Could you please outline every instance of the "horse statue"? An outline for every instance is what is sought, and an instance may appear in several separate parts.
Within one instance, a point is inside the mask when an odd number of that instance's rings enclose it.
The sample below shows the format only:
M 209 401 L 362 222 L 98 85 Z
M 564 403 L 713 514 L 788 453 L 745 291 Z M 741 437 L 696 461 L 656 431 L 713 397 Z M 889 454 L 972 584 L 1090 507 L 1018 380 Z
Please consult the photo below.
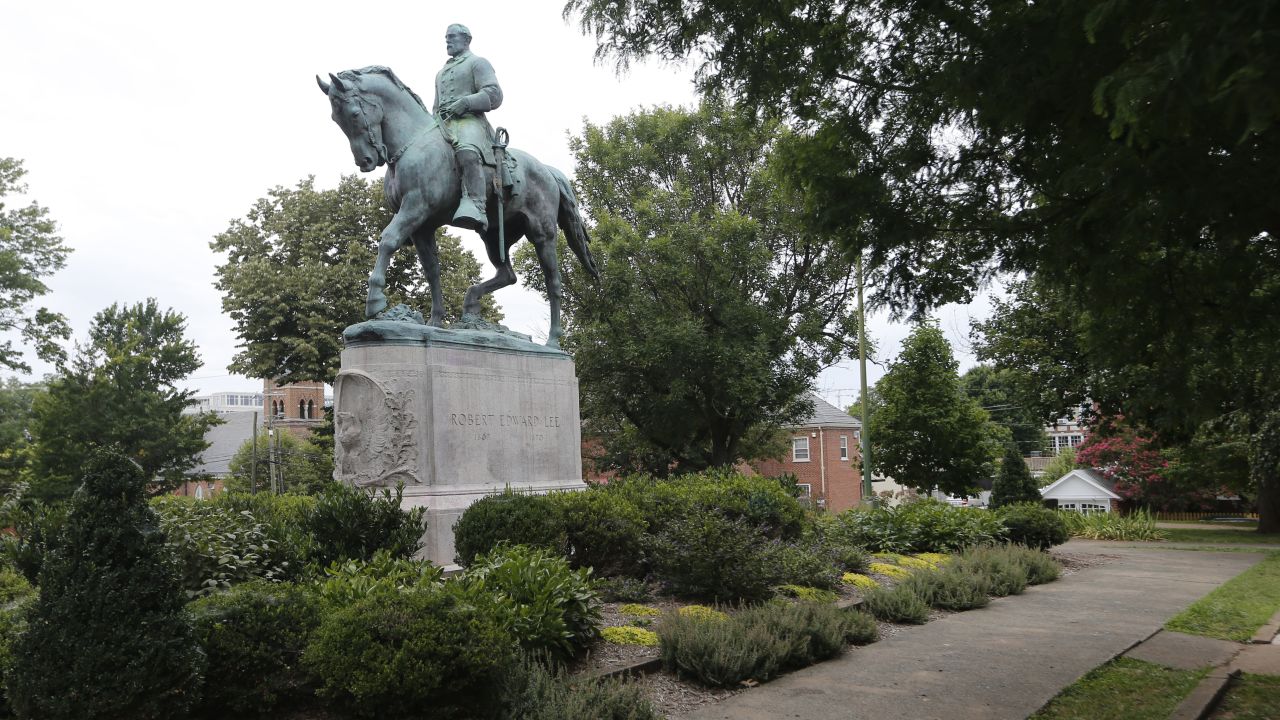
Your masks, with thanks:
M 384 193 L 395 216 L 379 237 L 378 256 L 369 278 L 365 314 L 370 320 L 387 309 L 386 273 L 391 254 L 408 244 L 414 245 L 428 280 L 432 298 L 429 325 L 442 327 L 444 314 L 435 230 L 451 223 L 461 197 L 461 183 L 452 145 L 443 126 L 428 110 L 424 102 L 387 67 L 373 66 L 329 75 L 329 83 L 317 76 L 317 82 L 330 101 L 333 119 L 348 137 L 356 165 L 365 173 L 385 164 Z M 499 189 L 505 183 L 492 181 L 498 169 L 485 167 L 489 177 L 488 230 L 481 234 L 489 260 L 496 270 L 494 277 L 469 288 L 464 299 L 463 324 L 478 323 L 482 296 L 517 282 L 508 249 L 523 236 L 534 244 L 545 278 L 550 307 L 549 347 L 558 348 L 562 330 L 560 319 L 561 283 L 556 250 L 557 227 L 563 230 L 571 249 L 591 276 L 599 278 L 576 200 L 568 179 L 559 171 L 515 148 L 506 152 L 514 162 L 511 187 Z

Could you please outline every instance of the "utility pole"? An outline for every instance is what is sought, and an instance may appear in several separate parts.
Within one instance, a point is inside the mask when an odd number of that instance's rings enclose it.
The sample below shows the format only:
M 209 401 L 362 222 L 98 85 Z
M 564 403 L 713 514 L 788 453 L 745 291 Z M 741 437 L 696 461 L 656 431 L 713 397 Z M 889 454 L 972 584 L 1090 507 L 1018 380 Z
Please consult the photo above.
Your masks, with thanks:
M 860 448 L 862 456 L 863 497 L 869 499 L 873 497 L 872 476 L 873 469 L 869 436 L 869 399 L 866 363 L 866 322 L 861 251 L 856 260 L 856 271 L 859 329 L 859 361 L 861 381 L 861 411 Z
M 257 422 L 258 414 L 255 410 L 253 414 L 252 435 L 252 449 L 251 472 L 251 494 L 256 494 L 257 459 L 258 453 L 258 449 L 257 445 L 258 439 L 258 427 Z

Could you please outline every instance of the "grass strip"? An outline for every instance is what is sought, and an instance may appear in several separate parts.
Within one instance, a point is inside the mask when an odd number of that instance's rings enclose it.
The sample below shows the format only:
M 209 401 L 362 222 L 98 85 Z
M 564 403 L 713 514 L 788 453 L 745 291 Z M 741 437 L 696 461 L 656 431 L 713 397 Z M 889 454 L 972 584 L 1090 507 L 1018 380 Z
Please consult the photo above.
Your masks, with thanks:
M 1096 668 L 1066 688 L 1028 720 L 1166 720 L 1179 703 L 1193 690 L 1209 669 L 1189 670 L 1172 669 L 1157 664 L 1121 657 Z
M 1260 675 L 1244 674 L 1241 678 L 1232 683 L 1213 717 L 1234 720 L 1273 720 L 1280 717 L 1280 677 Z
M 1162 528 L 1162 532 L 1166 535 L 1166 540 L 1170 542 L 1197 543 L 1265 544 L 1280 544 L 1280 534 L 1271 533 L 1267 534 L 1261 534 L 1255 531 L 1247 531 L 1228 529 L 1222 530 L 1202 527 L 1200 528 Z
M 1165 629 L 1191 634 L 1241 642 L 1246 642 L 1280 607 L 1280 552 L 1271 552 L 1260 562 L 1217 588 L 1166 623 Z

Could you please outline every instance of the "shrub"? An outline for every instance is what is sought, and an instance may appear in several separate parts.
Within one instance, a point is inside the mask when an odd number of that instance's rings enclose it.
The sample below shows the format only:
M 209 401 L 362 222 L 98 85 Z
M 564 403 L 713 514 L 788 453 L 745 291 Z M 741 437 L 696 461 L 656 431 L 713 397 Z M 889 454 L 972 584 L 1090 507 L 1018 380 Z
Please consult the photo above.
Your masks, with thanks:
M 1010 444 L 1006 449 L 997 476 L 993 482 L 990 504 L 992 508 L 1002 508 L 1012 504 L 1025 503 L 1039 503 L 1041 499 L 1039 485 L 1031 476 L 1030 471 L 1016 444 Z
M 776 541 L 767 546 L 766 561 L 773 567 L 776 578 L 781 583 L 814 587 L 828 590 L 838 585 L 841 573 L 829 555 L 816 546 L 808 546 L 790 542 Z
M 731 520 L 741 520 L 747 525 L 758 529 L 768 538 L 798 539 L 806 527 L 804 507 L 787 490 L 779 479 L 743 475 L 734 471 L 709 470 L 702 473 L 686 475 L 664 480 L 641 476 L 614 481 L 594 491 L 625 497 L 640 509 L 651 533 L 661 533 L 671 523 L 687 515 L 703 512 L 716 512 Z
M 209 677 L 217 680 L 206 685 L 202 707 L 205 713 L 217 717 L 239 717 L 270 715 L 278 708 L 295 706 L 313 694 L 312 679 L 300 666 L 301 655 L 311 634 L 320 623 L 321 615 L 319 602 L 313 594 L 298 586 L 289 584 L 245 583 L 230 590 L 199 599 L 189 606 L 194 617 L 196 635 L 207 656 Z
M 274 545 L 262 524 L 246 511 L 239 512 L 197 500 L 173 496 L 161 496 L 150 501 L 166 539 L 165 543 L 176 559 L 187 596 L 193 598 L 229 588 L 234 584 L 255 578 L 278 579 L 284 575 L 284 568 L 271 564 Z
M 565 559 L 540 548 L 501 545 L 490 553 L 477 556 L 462 578 L 470 594 L 490 594 L 505 612 L 501 614 L 509 629 L 525 649 L 557 659 L 567 659 L 599 636 L 600 600 L 593 588 L 589 569 L 573 570 Z
M 562 518 L 555 503 L 546 495 L 517 492 L 507 489 L 500 493 L 479 499 L 467 508 L 454 526 L 456 562 L 463 566 L 469 566 L 477 556 L 491 551 L 503 542 L 547 549 L 563 555 L 566 545 L 566 533 Z
M 636 683 L 618 679 L 568 678 L 560 668 L 550 668 L 526 656 L 505 676 L 501 690 L 507 710 L 503 717 L 512 720 L 659 720 L 661 716 L 654 710 Z
M 867 576 L 854 573 L 845 573 L 842 577 L 842 582 L 853 586 L 863 591 L 881 587 L 876 580 Z
M 13 661 L 13 646 L 17 639 L 27 628 L 27 618 L 31 597 L 27 596 L 26 601 L 15 606 L 0 610 L 0 717 L 10 717 L 12 712 L 6 687 L 7 679 L 10 675 Z
M 391 717 L 404 719 L 484 717 L 495 713 L 499 702 L 491 691 L 515 657 L 515 644 L 491 608 L 463 596 L 452 582 L 441 587 L 397 593 L 376 593 L 324 618 L 304 652 L 303 665 L 321 681 L 320 696 L 335 701 L 356 717 Z
M 828 603 L 834 603 L 839 599 L 839 595 L 831 590 L 790 584 L 780 586 L 776 589 L 782 594 L 809 602 Z
M 950 569 L 960 573 L 967 573 L 983 577 L 988 585 L 988 593 L 997 597 L 1019 594 L 1025 591 L 1027 584 L 1027 572 L 1019 561 L 998 547 L 972 548 L 960 555 Z
M 1061 566 L 1055 559 L 1046 552 L 1028 549 L 1021 550 L 1018 557 L 1026 572 L 1028 585 L 1036 585 L 1054 581 L 1060 577 L 1061 571 Z
M 24 600 L 32 596 L 35 590 L 27 578 L 11 566 L 3 565 L 0 569 L 0 606 L 6 606 L 18 600 Z
M 800 602 L 769 604 L 749 608 L 722 622 L 707 622 L 679 614 L 665 617 L 658 627 L 664 667 L 680 676 L 694 678 L 706 685 L 728 687 L 747 679 L 768 680 L 780 672 L 832 657 L 843 651 L 847 638 L 865 636 L 865 623 L 851 613 L 826 604 Z
M 332 563 L 324 572 L 325 577 L 319 584 L 319 594 L 330 607 L 343 607 L 361 599 L 380 593 L 392 593 L 414 589 L 423 589 L 441 583 L 442 569 L 425 560 L 408 559 L 393 557 L 387 550 L 378 550 L 368 562 L 353 560 Z
M 640 617 L 655 617 L 661 615 L 661 611 L 655 608 L 637 604 L 627 604 L 619 607 L 619 612 L 624 615 Z
M 945 503 L 933 500 L 919 500 L 894 507 L 872 508 L 857 508 L 838 514 L 828 531 L 838 542 L 867 548 L 873 551 L 898 553 L 917 552 L 949 552 L 975 545 L 989 543 L 999 538 L 1005 528 L 994 514 L 984 510 L 952 507 Z
M 581 492 L 558 493 L 548 496 L 559 511 L 565 533 L 570 561 L 576 567 L 592 567 L 598 574 L 621 575 L 639 575 L 643 573 L 642 556 L 643 539 L 647 526 L 639 509 L 625 497 L 589 489 Z
M 45 560 L 40 575 L 40 594 L 30 612 L 28 630 L 14 642 L 12 673 L 6 678 L 13 707 L 20 716 L 47 718 L 131 717 L 164 719 L 184 716 L 199 694 L 203 660 L 184 609 L 185 597 L 155 516 L 145 502 L 143 472 L 134 462 L 112 450 L 95 451 L 86 465 L 84 482 L 72 498 L 65 528 Z
M 659 638 L 655 632 L 638 627 L 630 626 L 606 627 L 601 632 L 602 637 L 606 642 L 619 645 L 632 645 L 654 647 L 659 644 Z
M 760 600 L 770 597 L 778 576 L 776 568 L 770 557 L 770 544 L 765 535 L 740 518 L 731 520 L 714 511 L 701 510 L 673 520 L 662 532 L 651 540 L 654 574 L 675 594 L 730 602 Z
M 879 638 L 879 632 L 876 620 L 871 614 L 860 610 L 845 610 L 848 621 L 845 634 L 846 641 L 855 645 L 864 645 L 876 642 Z
M 1004 538 L 1009 542 L 1043 550 L 1066 542 L 1069 538 L 1066 522 L 1061 518 L 1060 514 L 1037 503 L 1020 503 L 1003 506 L 997 513 L 1006 528 Z
M 282 569 L 285 579 L 296 580 L 305 576 L 309 560 L 316 555 L 315 542 L 307 527 L 307 519 L 317 505 L 317 498 L 304 495 L 277 495 L 269 493 L 247 493 L 225 492 L 216 495 L 206 503 L 240 513 L 247 512 L 264 525 L 266 534 L 271 541 L 270 550 L 267 556 L 269 564 Z
M 904 584 L 890 588 L 873 588 L 864 593 L 862 607 L 876 618 L 883 621 L 897 623 L 922 624 L 928 620 L 929 605 L 910 587 Z
M 939 567 L 949 563 L 954 559 L 952 555 L 937 553 L 920 553 L 915 556 L 916 557 Z
M 31 583 L 37 582 L 45 557 L 66 523 L 67 511 L 66 504 L 47 505 L 36 501 L 27 502 L 23 501 L 10 511 L 9 519 L 14 530 L 14 535 L 4 535 L 2 540 L 5 559 Z
M 648 584 L 642 580 L 627 577 L 597 578 L 595 587 L 605 602 L 646 602 L 653 596 Z
M 677 613 L 682 617 L 707 622 L 721 622 L 729 620 L 729 615 L 721 611 L 702 605 L 689 605 L 681 607 Z
M 1095 540 L 1147 541 L 1165 539 L 1167 535 L 1156 528 L 1154 516 L 1145 510 L 1139 510 L 1124 516 L 1114 513 L 1081 513 L 1066 511 L 1058 511 L 1067 526 L 1069 532 L 1072 536 Z
M 922 600 L 933 607 L 945 610 L 960 611 L 985 607 L 990 601 L 988 594 L 989 587 L 987 578 L 983 575 L 973 574 L 954 567 L 944 570 L 917 573 L 902 583 Z
M 344 559 L 369 560 L 379 550 L 386 550 L 392 557 L 410 558 L 420 549 L 425 526 L 425 507 L 406 510 L 401 508 L 402 489 L 365 490 L 334 482 L 320 495 L 304 520 L 304 527 L 314 540 L 312 560 L 321 567 Z
M 894 579 L 907 579 L 911 574 L 909 570 L 891 564 L 874 562 L 867 567 L 869 571 Z

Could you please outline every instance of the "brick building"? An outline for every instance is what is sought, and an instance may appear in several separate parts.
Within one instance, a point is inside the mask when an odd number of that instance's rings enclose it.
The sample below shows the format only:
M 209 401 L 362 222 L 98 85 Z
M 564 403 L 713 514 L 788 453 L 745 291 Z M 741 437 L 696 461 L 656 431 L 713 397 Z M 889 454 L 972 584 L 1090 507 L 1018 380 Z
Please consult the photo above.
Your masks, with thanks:
M 263 413 L 269 424 L 283 428 L 303 440 L 309 436 L 312 429 L 323 421 L 325 400 L 323 382 L 301 382 L 281 386 L 271 380 L 265 380 L 264 384 L 263 399 Z
M 818 507 L 823 507 L 832 512 L 838 512 L 860 505 L 862 496 L 859 442 L 862 422 L 814 395 L 814 413 L 803 422 L 786 430 L 790 435 L 790 451 L 780 460 L 766 460 L 753 463 L 759 474 L 773 476 L 789 473 L 794 475 L 804 494 Z

